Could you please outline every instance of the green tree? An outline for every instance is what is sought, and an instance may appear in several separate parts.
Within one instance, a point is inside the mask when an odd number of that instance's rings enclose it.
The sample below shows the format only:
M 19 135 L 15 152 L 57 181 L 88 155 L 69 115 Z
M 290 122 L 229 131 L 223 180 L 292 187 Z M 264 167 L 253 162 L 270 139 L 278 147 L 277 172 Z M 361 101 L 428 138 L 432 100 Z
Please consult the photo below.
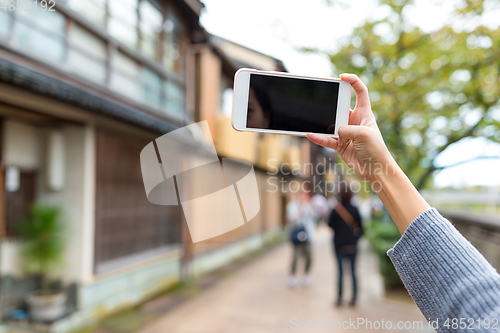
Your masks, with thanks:
M 386 143 L 400 165 L 419 189 L 428 185 L 434 172 L 444 167 L 434 164 L 435 157 L 450 145 L 467 137 L 483 136 L 496 142 L 500 141 L 500 105 L 498 101 L 500 94 L 499 76 L 500 68 L 500 29 L 493 30 L 476 23 L 487 9 L 500 4 L 499 0 L 473 0 L 457 1 L 453 20 L 434 32 L 426 33 L 408 23 L 407 16 L 411 14 L 412 0 L 380 0 L 380 6 L 389 6 L 391 14 L 379 21 L 368 21 L 354 30 L 343 47 L 334 54 L 324 51 L 304 48 L 304 51 L 327 54 L 332 62 L 335 74 L 349 72 L 358 74 L 368 86 L 373 108 Z M 329 5 L 337 5 L 338 1 L 328 0 Z

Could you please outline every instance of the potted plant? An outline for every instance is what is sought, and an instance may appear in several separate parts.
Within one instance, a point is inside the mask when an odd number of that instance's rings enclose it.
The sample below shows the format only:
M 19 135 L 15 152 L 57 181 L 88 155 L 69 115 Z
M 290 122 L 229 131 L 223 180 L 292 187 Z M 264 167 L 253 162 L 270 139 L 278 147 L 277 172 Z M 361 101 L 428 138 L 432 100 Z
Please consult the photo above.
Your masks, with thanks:
M 34 274 L 38 281 L 39 289 L 30 293 L 26 296 L 26 300 L 31 319 L 37 321 L 43 321 L 48 322 L 53 321 L 62 316 L 65 311 L 66 295 L 60 290 L 52 290 L 49 279 L 50 275 L 63 264 L 63 255 L 65 246 L 63 226 L 60 220 L 60 210 L 56 207 L 45 206 L 36 204 L 31 207 L 30 214 L 32 216 L 21 221 L 19 225 L 19 235 L 23 238 L 22 252 L 24 268 L 26 272 Z

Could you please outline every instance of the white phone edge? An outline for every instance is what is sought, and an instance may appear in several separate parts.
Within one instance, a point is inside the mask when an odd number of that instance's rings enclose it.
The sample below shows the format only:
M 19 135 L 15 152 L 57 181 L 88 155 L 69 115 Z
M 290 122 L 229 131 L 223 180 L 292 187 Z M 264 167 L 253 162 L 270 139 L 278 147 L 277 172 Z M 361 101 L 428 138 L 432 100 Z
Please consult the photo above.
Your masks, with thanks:
M 237 71 L 235 75 L 233 91 L 233 104 L 231 124 L 234 129 L 238 131 L 281 134 L 283 135 L 306 136 L 308 132 L 301 132 L 287 131 L 263 129 L 247 128 L 246 125 L 250 79 L 250 74 L 253 73 L 263 75 L 292 77 L 304 79 L 328 81 L 334 81 L 340 83 L 338 98 L 337 111 L 334 134 L 316 133 L 315 134 L 327 136 L 338 136 L 338 129 L 343 125 L 347 125 L 349 114 L 351 98 L 351 86 L 348 82 L 335 78 L 316 77 L 292 74 L 283 72 L 263 71 L 252 69 L 242 68 Z

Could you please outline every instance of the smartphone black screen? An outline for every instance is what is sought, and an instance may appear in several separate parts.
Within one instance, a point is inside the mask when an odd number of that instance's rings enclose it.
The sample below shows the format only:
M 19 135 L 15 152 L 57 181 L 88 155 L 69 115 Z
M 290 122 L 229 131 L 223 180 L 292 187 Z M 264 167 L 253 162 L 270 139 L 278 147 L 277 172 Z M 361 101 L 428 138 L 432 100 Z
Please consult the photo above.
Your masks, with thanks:
M 334 134 L 339 90 L 340 83 L 331 81 L 323 81 L 255 74 L 250 73 L 250 87 L 247 117 L 247 128 L 252 128 L 276 130 Z

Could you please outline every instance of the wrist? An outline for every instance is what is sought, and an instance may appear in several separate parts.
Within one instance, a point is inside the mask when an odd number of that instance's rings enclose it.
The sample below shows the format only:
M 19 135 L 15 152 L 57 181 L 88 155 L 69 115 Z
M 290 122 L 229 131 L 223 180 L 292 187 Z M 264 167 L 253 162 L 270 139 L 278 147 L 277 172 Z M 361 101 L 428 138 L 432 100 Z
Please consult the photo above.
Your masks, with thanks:
M 414 219 L 426 210 L 431 207 L 420 194 L 405 174 L 393 159 L 393 163 L 387 163 L 387 169 L 383 172 L 376 175 L 375 179 L 371 184 L 372 188 L 379 197 L 388 211 L 401 234 L 403 234 L 406 229 Z
M 394 178 L 402 173 L 402 171 L 399 166 L 388 151 L 387 155 L 382 158 L 371 166 L 370 171 L 366 179 L 372 187 L 375 192 L 379 192 L 382 184 L 390 182 Z
M 395 194 L 404 184 L 406 188 L 407 186 L 413 186 L 407 177 L 395 161 L 394 162 L 385 164 L 384 169 L 378 173 L 374 174 L 374 178 L 370 185 L 377 195 L 391 195 Z

